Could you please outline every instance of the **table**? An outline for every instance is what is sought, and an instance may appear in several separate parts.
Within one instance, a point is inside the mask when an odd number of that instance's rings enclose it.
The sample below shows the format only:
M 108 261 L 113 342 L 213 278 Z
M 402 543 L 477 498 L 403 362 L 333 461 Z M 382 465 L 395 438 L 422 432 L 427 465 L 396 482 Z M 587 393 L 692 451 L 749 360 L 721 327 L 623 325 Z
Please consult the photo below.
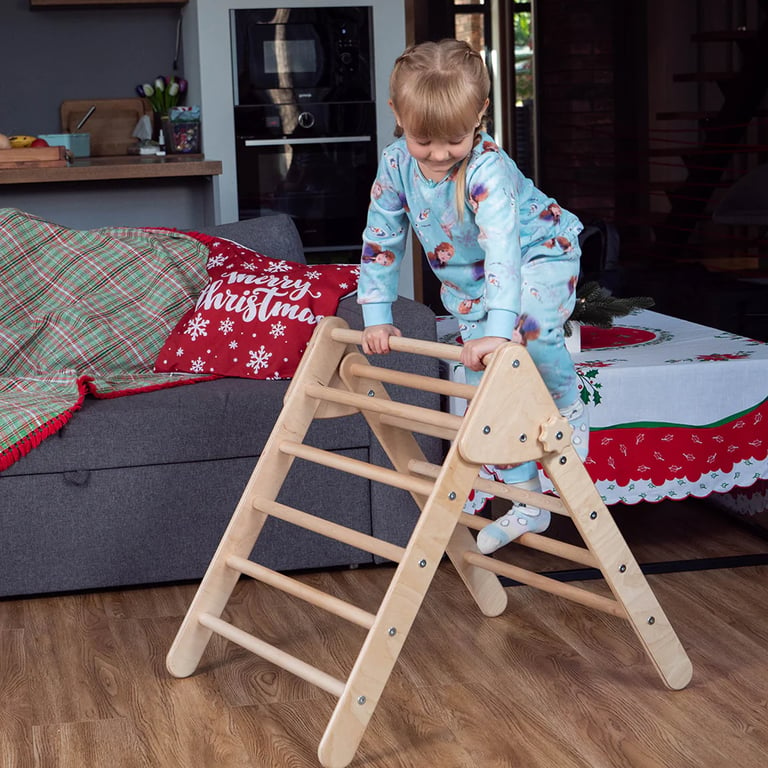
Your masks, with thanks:
M 581 328 L 581 351 L 573 354 L 579 376 L 581 396 L 591 410 L 590 455 L 584 463 L 606 504 L 627 504 L 723 494 L 724 505 L 754 515 L 765 509 L 768 468 L 768 344 L 649 311 L 641 311 L 615 321 L 613 328 L 603 330 L 586 326 Z M 456 341 L 457 327 L 451 317 L 438 320 L 438 335 L 441 341 Z M 449 379 L 463 380 L 463 371 L 455 364 L 450 364 Z M 455 413 L 462 406 L 450 404 Z M 552 486 L 543 478 L 545 488 Z M 738 492 L 751 487 L 749 493 Z

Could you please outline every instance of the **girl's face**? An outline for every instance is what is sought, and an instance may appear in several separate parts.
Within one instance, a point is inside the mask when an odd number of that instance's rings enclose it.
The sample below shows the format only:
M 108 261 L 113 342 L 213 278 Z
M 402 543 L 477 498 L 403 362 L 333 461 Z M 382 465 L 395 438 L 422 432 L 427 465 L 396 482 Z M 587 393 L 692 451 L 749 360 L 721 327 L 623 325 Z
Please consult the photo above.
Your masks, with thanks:
M 417 162 L 425 177 L 434 181 L 441 181 L 457 163 L 461 162 L 472 150 L 474 139 L 474 130 L 464 135 L 445 138 L 431 138 L 419 137 L 412 135 L 404 124 L 403 129 L 408 151 Z

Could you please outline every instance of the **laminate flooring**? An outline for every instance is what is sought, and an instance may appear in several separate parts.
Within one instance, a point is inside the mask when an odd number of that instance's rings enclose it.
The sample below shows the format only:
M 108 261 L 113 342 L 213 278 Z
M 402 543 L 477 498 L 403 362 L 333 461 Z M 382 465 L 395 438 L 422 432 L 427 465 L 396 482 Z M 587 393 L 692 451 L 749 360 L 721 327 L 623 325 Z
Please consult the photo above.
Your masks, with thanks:
M 626 622 L 527 587 L 509 587 L 509 608 L 493 620 L 481 616 L 450 564 L 441 565 L 351 768 L 763 768 L 768 760 L 768 565 L 649 575 L 651 585 L 692 660 L 695 676 L 685 691 L 666 690 Z M 212 638 L 197 674 L 183 680 L 169 677 L 163 661 L 197 585 L 184 584 L 0 601 L 0 766 L 11 768 L 315 768 L 317 746 L 336 702 L 331 696 L 218 637 Z M 225 613 L 231 621 L 338 677 L 345 678 L 364 638 L 363 630 L 265 586 L 242 579 Z M 768 552 L 768 541 L 726 515 L 696 500 L 614 510 L 616 519 L 640 562 Z M 374 612 L 393 574 L 390 565 L 352 570 L 304 573 L 300 579 Z M 557 571 L 562 563 L 516 546 L 503 554 L 525 566 Z M 592 579 L 583 586 L 607 593 L 604 583 Z

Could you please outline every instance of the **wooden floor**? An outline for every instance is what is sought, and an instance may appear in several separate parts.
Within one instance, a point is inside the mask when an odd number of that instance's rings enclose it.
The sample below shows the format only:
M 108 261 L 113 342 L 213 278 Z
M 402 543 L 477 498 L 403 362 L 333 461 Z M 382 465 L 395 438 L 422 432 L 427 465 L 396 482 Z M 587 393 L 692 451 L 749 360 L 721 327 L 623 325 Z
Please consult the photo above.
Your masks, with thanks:
M 764 768 L 768 747 L 768 565 L 652 575 L 648 579 L 693 661 L 694 679 L 686 690 L 674 692 L 664 688 L 626 623 L 526 587 L 509 587 L 509 608 L 503 616 L 487 620 L 479 612 L 449 565 L 440 569 L 352 766 L 371 768 L 727 768 Z M 0 752 L 2 768 L 295 768 L 317 766 L 316 749 L 335 702 L 330 696 L 217 637 L 210 644 L 198 674 L 182 681 L 168 676 L 163 660 L 196 587 L 187 585 L 0 601 Z M 233 621 L 338 677 L 345 677 L 363 639 L 363 631 L 254 582 L 242 580 L 227 611 Z M 641 562 L 768 551 L 768 542 L 698 501 L 622 509 L 616 518 Z M 374 611 L 392 573 L 388 567 L 302 575 L 304 580 Z M 515 547 L 528 566 L 538 557 Z M 589 581 L 589 589 L 604 590 L 603 582 Z M 542 569 L 559 565 L 541 561 Z

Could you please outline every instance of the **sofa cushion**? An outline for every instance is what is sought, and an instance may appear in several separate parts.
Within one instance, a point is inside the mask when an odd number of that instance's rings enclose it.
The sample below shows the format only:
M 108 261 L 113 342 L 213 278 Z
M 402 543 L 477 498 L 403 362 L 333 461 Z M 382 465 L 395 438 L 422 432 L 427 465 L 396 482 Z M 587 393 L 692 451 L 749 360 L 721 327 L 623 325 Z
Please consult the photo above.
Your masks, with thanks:
M 242 221 L 201 228 L 197 231 L 231 240 L 258 251 L 272 258 L 283 259 L 299 263 L 306 263 L 302 243 L 297 229 L 291 217 L 285 214 L 275 214 Z
M 256 381 L 248 379 L 226 378 L 105 400 L 87 397 L 77 415 L 64 427 L 2 473 L 3 477 L 27 474 L 65 472 L 214 460 L 259 455 L 281 410 L 288 381 Z M 362 417 L 347 417 L 343 419 L 319 420 L 312 426 L 311 440 L 330 450 L 366 446 L 371 442 Z
M 307 266 L 269 258 L 244 246 L 212 236 L 198 235 L 209 248 L 207 264 L 208 280 L 196 303 L 187 310 L 163 344 L 155 363 L 155 372 L 189 372 L 264 379 L 285 379 L 293 376 L 319 320 L 336 312 L 340 298 L 356 290 L 359 265 L 328 264 Z

